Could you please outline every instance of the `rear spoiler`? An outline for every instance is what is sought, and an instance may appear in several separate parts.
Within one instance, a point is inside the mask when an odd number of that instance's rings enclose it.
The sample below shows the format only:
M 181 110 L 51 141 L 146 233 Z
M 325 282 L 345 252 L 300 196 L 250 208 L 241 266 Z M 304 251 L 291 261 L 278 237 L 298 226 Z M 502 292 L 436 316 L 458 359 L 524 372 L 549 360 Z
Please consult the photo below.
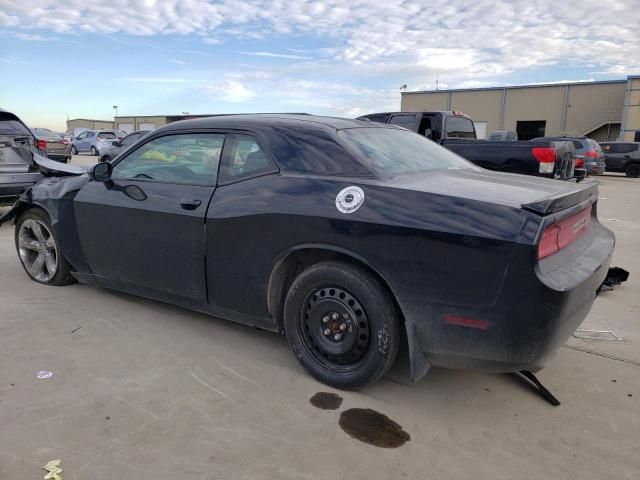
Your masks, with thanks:
M 542 215 L 549 215 L 561 211 L 589 200 L 593 203 L 597 200 L 598 192 L 597 184 L 594 183 L 582 184 L 576 184 L 576 188 L 572 191 L 568 193 L 558 193 L 530 203 L 522 204 L 522 208 Z

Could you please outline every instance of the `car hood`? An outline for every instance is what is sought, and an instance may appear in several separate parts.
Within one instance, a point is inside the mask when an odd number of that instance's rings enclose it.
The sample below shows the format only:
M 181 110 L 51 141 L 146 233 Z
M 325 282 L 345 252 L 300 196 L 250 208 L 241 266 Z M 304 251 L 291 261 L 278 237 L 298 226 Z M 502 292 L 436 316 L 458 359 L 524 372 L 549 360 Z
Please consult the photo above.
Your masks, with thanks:
M 87 173 L 87 169 L 83 167 L 75 165 L 71 165 L 51 160 L 38 154 L 34 153 L 33 156 L 33 160 L 40 172 L 46 176 L 78 176 Z
M 542 214 L 549 214 L 576 204 L 597 195 L 597 185 L 589 181 L 577 183 L 516 174 L 489 171 L 482 169 L 454 169 L 450 170 L 438 170 L 416 175 L 397 177 L 390 181 L 390 186 L 410 190 L 464 198 L 516 208 L 523 208 Z

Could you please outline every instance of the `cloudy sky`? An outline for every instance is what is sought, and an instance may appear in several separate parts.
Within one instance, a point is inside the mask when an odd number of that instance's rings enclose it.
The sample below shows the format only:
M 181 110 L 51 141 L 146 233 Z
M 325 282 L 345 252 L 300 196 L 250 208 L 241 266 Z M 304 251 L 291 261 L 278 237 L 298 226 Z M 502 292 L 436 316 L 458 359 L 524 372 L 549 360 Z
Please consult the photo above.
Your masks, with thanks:
M 400 108 L 399 86 L 406 84 L 409 90 L 433 89 L 438 78 L 440 89 L 618 78 L 640 73 L 640 11 L 637 0 L 448 1 L 354 0 L 309 1 L 305 0 L 107 0 L 0 0 L 0 107 L 16 112 L 30 125 L 64 129 L 66 118 L 111 118 L 116 104 L 120 115 L 280 111 L 297 111 L 344 116 Z

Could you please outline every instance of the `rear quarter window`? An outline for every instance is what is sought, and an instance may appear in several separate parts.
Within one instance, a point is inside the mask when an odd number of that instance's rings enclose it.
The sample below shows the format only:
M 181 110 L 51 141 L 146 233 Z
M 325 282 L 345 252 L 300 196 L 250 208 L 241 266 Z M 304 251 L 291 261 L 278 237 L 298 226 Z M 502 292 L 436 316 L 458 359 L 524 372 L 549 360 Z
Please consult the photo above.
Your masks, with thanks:
M 327 175 L 362 176 L 370 176 L 371 172 L 347 151 L 336 139 L 332 134 L 323 129 L 311 127 L 302 128 L 274 126 L 265 140 L 275 159 L 281 168 L 291 172 Z

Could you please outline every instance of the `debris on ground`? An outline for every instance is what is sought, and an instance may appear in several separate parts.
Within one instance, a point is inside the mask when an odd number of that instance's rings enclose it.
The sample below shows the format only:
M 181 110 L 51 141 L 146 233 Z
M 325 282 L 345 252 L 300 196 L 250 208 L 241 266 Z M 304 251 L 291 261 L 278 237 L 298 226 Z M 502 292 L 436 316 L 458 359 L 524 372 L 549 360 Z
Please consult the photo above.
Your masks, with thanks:
M 53 376 L 53 373 L 49 371 L 40 370 L 36 375 L 38 379 L 47 379 Z
M 611 331 L 607 330 L 580 329 L 579 329 L 578 329 L 571 335 L 575 338 L 593 340 L 623 341 L 623 339 Z
M 611 267 L 608 271 L 607 275 L 601 286 L 599 287 L 598 292 L 599 293 L 602 291 L 608 291 L 613 290 L 613 287 L 619 285 L 624 282 L 628 280 L 629 276 L 629 272 L 622 268 L 618 267 Z
M 48 472 L 43 478 L 43 480 L 63 480 L 61 475 L 62 471 L 61 464 L 61 459 L 56 459 L 58 460 L 53 460 L 47 463 L 43 468 L 44 470 Z

